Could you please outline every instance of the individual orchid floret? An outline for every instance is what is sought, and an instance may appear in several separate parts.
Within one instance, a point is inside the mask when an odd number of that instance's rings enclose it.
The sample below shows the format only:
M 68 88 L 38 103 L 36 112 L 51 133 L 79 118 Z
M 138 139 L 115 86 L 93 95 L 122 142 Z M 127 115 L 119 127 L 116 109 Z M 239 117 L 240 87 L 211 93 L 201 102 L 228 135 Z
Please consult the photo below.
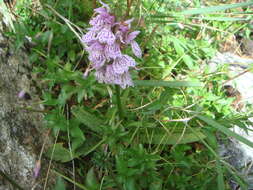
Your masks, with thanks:
M 110 13 L 110 9 L 108 5 L 100 1 L 99 1 L 103 6 L 94 10 L 95 14 L 91 19 L 89 23 L 91 26 L 86 34 L 82 36 L 82 42 L 85 46 L 85 48 L 89 55 L 88 57 L 92 64 L 92 68 L 95 69 L 95 75 L 97 80 L 101 83 L 111 84 L 115 84 L 125 88 L 133 85 L 133 83 L 129 72 L 131 68 L 132 69 L 136 69 L 136 63 L 134 59 L 130 56 L 123 53 L 128 46 L 131 46 L 133 53 L 136 57 L 141 58 L 142 54 L 141 48 L 135 40 L 135 39 L 140 32 L 138 31 L 131 31 L 131 24 L 133 19 L 117 22 L 115 16 Z
M 141 31 L 135 31 L 130 33 L 126 36 L 125 43 L 130 44 L 137 36 L 140 32 Z
M 141 58 L 142 56 L 142 52 L 140 47 L 136 41 L 133 41 L 129 44 L 131 44 L 131 47 L 133 52 L 136 57 Z
M 134 19 L 133 18 L 128 20 L 127 20 L 123 22 L 117 23 L 119 26 L 119 31 L 123 32 L 124 33 L 129 32 L 129 31 L 131 27 L 131 23 Z
M 91 62 L 93 63 L 93 68 L 97 69 L 103 66 L 104 66 L 105 62 L 106 62 L 106 58 L 104 54 L 98 51 L 96 51 L 89 55 L 89 57 L 88 57 Z
M 122 53 L 121 52 L 120 45 L 119 43 L 115 43 L 111 45 L 106 45 L 104 50 L 105 54 L 108 58 L 108 59 L 113 58 L 111 59 L 116 59 L 117 57 L 121 57 Z
M 91 30 L 89 31 L 84 35 L 82 37 L 82 43 L 86 44 L 93 41 L 97 39 L 96 35 L 98 34 L 94 31 Z
M 39 175 L 41 167 L 41 161 L 40 160 L 36 161 L 36 162 L 34 170 L 34 178 L 37 178 Z
M 136 31 L 129 33 L 126 38 L 125 40 L 126 44 L 130 44 L 133 52 L 136 57 L 140 58 L 142 57 L 142 53 L 141 49 L 136 41 L 134 40 L 140 32 L 141 31 Z
M 21 90 L 18 94 L 18 98 L 20 98 L 21 99 L 25 97 L 26 91 L 25 90 Z
M 97 37 L 99 42 L 103 44 L 107 44 L 111 45 L 115 42 L 116 38 L 111 30 L 112 29 L 104 28 L 98 33 Z
M 103 7 L 107 9 L 109 11 L 110 11 L 110 7 L 105 3 L 104 3 L 100 0 L 99 1 L 99 2 L 102 6 Z

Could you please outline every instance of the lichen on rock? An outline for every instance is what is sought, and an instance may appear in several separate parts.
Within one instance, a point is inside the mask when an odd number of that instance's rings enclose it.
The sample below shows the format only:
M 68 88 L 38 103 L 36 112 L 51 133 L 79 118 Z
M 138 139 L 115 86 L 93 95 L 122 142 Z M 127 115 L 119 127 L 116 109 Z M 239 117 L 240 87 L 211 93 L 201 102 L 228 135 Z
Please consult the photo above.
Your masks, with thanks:
M 25 189 L 43 189 L 43 182 L 41 178 L 36 181 L 33 176 L 33 171 L 41 149 L 44 138 L 43 135 L 43 117 L 42 113 L 29 111 L 25 108 L 32 106 L 34 109 L 41 110 L 41 106 L 34 103 L 39 101 L 38 95 L 37 96 L 28 76 L 31 68 L 27 55 L 22 49 L 16 50 L 11 46 L 11 42 L 4 35 L 2 28 L 1 21 L 0 22 L 0 99 L 0 169 L 18 184 Z M 0 188 L 5 190 L 14 189 L 8 181 L 1 177 L 0 178 Z M 20 99 L 18 96 L 18 92 L 25 89 L 30 95 L 32 99 Z

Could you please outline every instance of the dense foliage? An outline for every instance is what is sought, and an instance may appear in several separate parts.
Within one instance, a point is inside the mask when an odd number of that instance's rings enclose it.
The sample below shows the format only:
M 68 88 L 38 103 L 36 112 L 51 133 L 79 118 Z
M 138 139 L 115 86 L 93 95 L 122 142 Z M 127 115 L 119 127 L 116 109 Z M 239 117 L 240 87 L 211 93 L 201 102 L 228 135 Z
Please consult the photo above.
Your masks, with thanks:
M 16 5 L 16 11 L 20 18 L 15 25 L 15 32 L 10 32 L 9 36 L 15 39 L 15 48 L 25 47 L 29 52 L 30 61 L 33 67 L 32 76 L 38 86 L 38 91 L 45 106 L 45 116 L 46 126 L 56 138 L 56 142 L 50 149 L 45 151 L 44 155 L 55 161 L 65 163 L 65 167 L 72 167 L 74 174 L 68 176 L 60 171 L 55 171 L 60 177 L 54 190 L 79 188 L 85 190 L 110 189 L 141 190 L 180 189 L 185 190 L 210 189 L 230 189 L 228 179 L 234 178 L 243 188 L 245 184 L 238 174 L 225 162 L 217 155 L 217 132 L 221 131 L 225 135 L 232 136 L 253 147 L 252 143 L 243 138 L 239 138 L 232 132 L 227 129 L 235 124 L 245 127 L 248 117 L 239 113 L 230 106 L 235 98 L 227 98 L 222 88 L 222 81 L 227 80 L 226 67 L 219 68 L 219 72 L 211 72 L 206 63 L 230 36 L 237 35 L 249 37 L 250 31 L 249 21 L 253 16 L 245 14 L 250 10 L 246 6 L 253 4 L 249 3 L 219 5 L 219 1 L 186 1 L 166 0 L 158 1 L 140 0 L 104 1 L 111 7 L 111 11 L 121 20 L 136 18 L 132 23 L 132 29 L 141 31 L 135 40 L 140 44 L 144 57 L 136 59 L 138 69 L 130 72 L 134 82 L 134 87 L 120 89 L 113 85 L 103 84 L 96 81 L 93 70 L 84 79 L 83 74 L 90 66 L 88 55 L 81 42 L 81 36 L 86 33 L 89 26 L 89 21 L 93 14 L 93 9 L 100 6 L 99 2 L 86 0 L 43 0 L 38 8 L 33 6 L 32 2 L 27 0 Z M 130 48 L 125 52 L 131 52 Z

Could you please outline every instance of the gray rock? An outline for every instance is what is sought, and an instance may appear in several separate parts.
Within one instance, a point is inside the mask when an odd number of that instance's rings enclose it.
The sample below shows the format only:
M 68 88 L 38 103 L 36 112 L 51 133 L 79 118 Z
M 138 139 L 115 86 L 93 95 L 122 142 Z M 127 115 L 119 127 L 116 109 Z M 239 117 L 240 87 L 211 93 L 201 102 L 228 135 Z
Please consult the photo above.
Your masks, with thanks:
M 244 107 L 240 111 L 244 112 L 248 112 L 251 107 L 252 109 L 253 101 L 253 73 L 249 72 L 245 72 L 248 68 L 252 67 L 253 63 L 253 59 L 243 58 L 234 54 L 228 52 L 226 53 L 218 53 L 208 63 L 210 67 L 212 72 L 216 71 L 218 67 L 224 65 L 228 65 L 228 71 L 227 75 L 234 79 L 224 84 L 230 86 L 240 92 L 240 103 L 243 103 Z M 227 142 L 220 140 L 219 149 L 219 154 L 229 163 L 236 168 L 249 185 L 249 189 L 253 189 L 253 153 L 253 148 L 250 147 L 242 143 L 231 137 L 230 136 Z M 243 129 L 235 125 L 231 130 L 240 135 L 253 142 L 253 126 L 250 125 L 246 127 L 250 130 L 247 132 Z M 231 188 L 234 189 L 238 189 L 238 187 L 234 182 Z M 249 118 L 250 121 L 253 121 L 253 118 Z
M 33 170 L 38 159 L 43 142 L 45 132 L 42 127 L 43 123 L 43 115 L 38 112 L 32 112 L 25 108 L 31 107 L 36 110 L 40 110 L 42 109 L 39 103 L 39 99 L 36 95 L 34 88 L 29 79 L 29 74 L 31 67 L 26 54 L 21 50 L 16 51 L 11 47 L 11 43 L 3 34 L 1 24 L 0 25 L 0 170 L 9 176 L 13 180 L 25 189 L 43 189 L 43 184 L 42 177 L 35 180 L 33 176 Z M 14 189 L 11 184 L 0 175 L 0 190 L 9 190 Z M 21 90 L 24 90 L 31 95 L 31 99 L 18 98 L 18 94 Z M 42 161 L 42 167 L 47 169 L 46 163 Z M 44 170 L 40 175 L 44 176 Z M 50 179 L 54 179 L 51 176 Z
M 245 53 L 246 54 L 250 56 L 253 56 L 253 40 L 247 39 L 245 39 L 242 41 L 243 49 Z

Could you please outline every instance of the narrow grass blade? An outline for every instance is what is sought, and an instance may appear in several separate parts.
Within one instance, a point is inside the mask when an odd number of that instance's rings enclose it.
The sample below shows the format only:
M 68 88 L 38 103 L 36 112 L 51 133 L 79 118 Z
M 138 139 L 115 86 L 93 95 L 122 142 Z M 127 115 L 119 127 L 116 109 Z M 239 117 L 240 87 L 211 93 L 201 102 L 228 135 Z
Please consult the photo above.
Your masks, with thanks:
M 222 160 L 221 159 L 214 149 L 206 142 L 205 141 L 205 140 L 200 138 L 200 140 L 208 149 L 216 158 L 216 160 L 220 162 L 221 163 L 223 163 L 223 166 L 228 170 L 231 175 L 232 173 L 232 175 L 236 181 L 240 186 L 241 187 L 243 188 L 241 189 L 246 189 L 245 187 L 245 183 L 243 181 L 240 177 L 238 173 L 235 172 L 237 171 L 233 171 L 232 167 L 226 162 Z M 189 130 L 190 128 L 195 135 L 195 132 L 192 127 L 188 126 L 189 128 Z M 218 173 L 218 170 L 217 171 Z
M 223 172 L 220 160 L 216 159 L 216 165 L 218 176 L 217 175 L 218 190 L 225 190 L 224 178 L 223 177 Z
M 203 139 L 207 137 L 204 134 L 198 130 L 195 130 L 195 133 L 189 132 L 185 133 L 182 137 L 182 133 L 179 133 L 177 132 L 170 135 L 163 132 L 159 133 L 153 134 L 151 139 L 150 139 L 145 135 L 144 134 L 140 136 L 140 139 L 142 143 L 155 144 L 168 144 L 172 145 L 179 144 L 185 144 L 200 141 L 200 139 Z
M 220 11 L 224 11 L 228 9 L 237 8 L 242 7 L 249 6 L 253 5 L 253 1 L 249 1 L 247 2 L 231 4 L 228 4 L 216 6 L 207 7 L 194 9 L 187 10 L 180 13 L 181 14 L 185 15 L 202 14 L 208 14 L 214 12 Z
M 231 21 L 229 22 L 234 21 L 241 21 L 250 20 L 249 18 L 245 18 L 233 17 L 205 17 L 201 18 L 197 18 L 203 20 L 218 21 L 223 21 L 227 22 Z
M 63 179 L 61 178 L 63 177 L 58 176 L 56 182 L 56 183 L 53 189 L 51 190 L 66 190 L 66 187 Z
M 134 83 L 135 86 L 145 86 L 162 87 L 168 87 L 172 88 L 185 87 L 203 87 L 203 83 L 199 82 L 183 81 L 163 81 L 147 80 L 135 80 Z
M 239 175 L 239 173 L 230 165 L 226 162 L 222 161 L 220 162 L 222 162 L 224 166 L 233 177 L 235 180 L 239 185 L 242 190 L 248 190 L 247 183 L 245 181 L 244 177 Z
M 78 183 L 75 181 L 71 179 L 60 173 L 55 170 L 50 170 L 52 171 L 59 176 L 70 182 L 70 183 L 74 184 L 78 187 L 83 190 L 90 190 L 87 188 L 83 185 L 79 183 Z
M 230 137 L 234 137 L 237 140 L 253 148 L 253 142 L 252 142 L 245 138 L 232 131 L 224 126 L 220 124 L 214 120 L 208 117 L 200 115 L 199 115 L 196 117 L 203 121 L 215 128 L 222 132 L 228 136 Z

